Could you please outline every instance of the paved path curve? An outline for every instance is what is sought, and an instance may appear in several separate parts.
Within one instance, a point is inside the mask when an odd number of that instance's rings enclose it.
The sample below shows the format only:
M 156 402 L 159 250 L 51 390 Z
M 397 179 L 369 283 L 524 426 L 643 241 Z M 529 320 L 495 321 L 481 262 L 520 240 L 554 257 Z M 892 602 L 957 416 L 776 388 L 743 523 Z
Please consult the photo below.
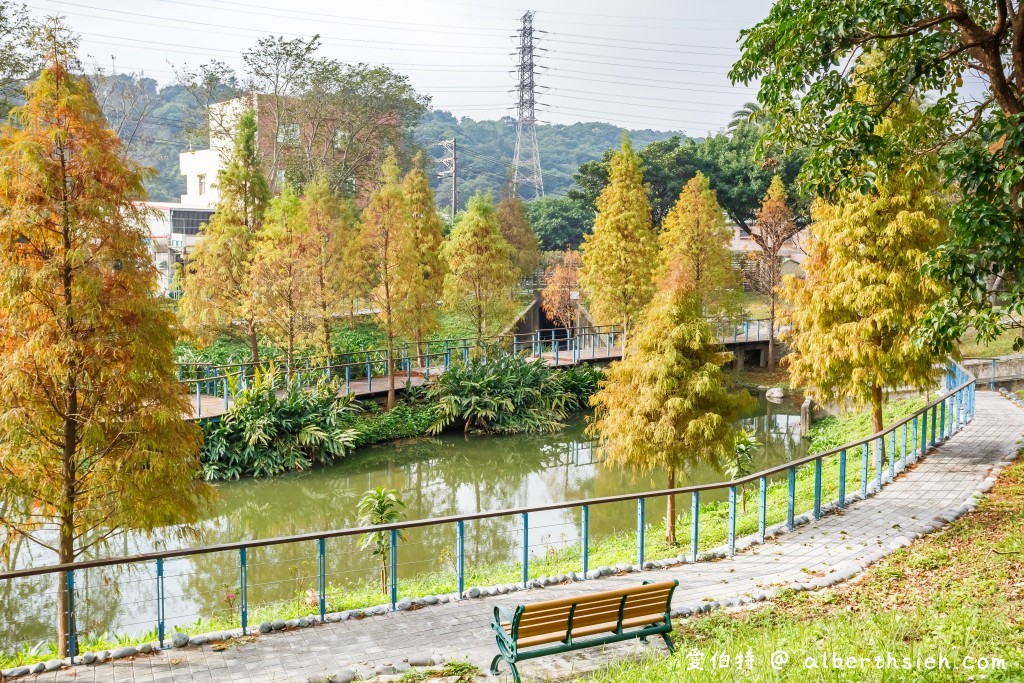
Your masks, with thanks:
M 673 602 L 676 608 L 700 603 L 706 596 L 721 602 L 743 600 L 793 582 L 811 582 L 813 577 L 848 576 L 920 534 L 927 533 L 956 513 L 991 474 L 993 466 L 1012 458 L 1024 429 L 1024 411 L 994 393 L 978 392 L 976 420 L 875 496 L 853 504 L 844 513 L 831 515 L 726 560 L 681 565 L 673 568 L 620 576 L 450 604 L 268 635 L 250 643 L 218 652 L 208 646 L 166 651 L 152 656 L 42 675 L 34 680 L 157 683 L 185 681 L 217 682 L 224 681 L 267 682 L 304 681 L 312 675 L 399 661 L 405 656 L 437 654 L 447 658 L 467 658 L 485 670 L 496 650 L 489 626 L 494 605 L 554 598 L 634 584 L 644 578 L 678 578 L 680 585 Z M 590 670 L 613 659 L 647 648 L 663 650 L 664 646 L 652 640 L 650 645 L 624 644 L 523 663 L 520 671 L 528 679 L 565 676 Z

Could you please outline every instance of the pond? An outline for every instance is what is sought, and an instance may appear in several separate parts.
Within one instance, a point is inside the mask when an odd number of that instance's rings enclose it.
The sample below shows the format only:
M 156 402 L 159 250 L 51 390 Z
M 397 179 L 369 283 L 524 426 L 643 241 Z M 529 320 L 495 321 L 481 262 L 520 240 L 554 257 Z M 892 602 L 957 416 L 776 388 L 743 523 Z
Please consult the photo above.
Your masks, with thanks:
M 584 434 L 585 418 L 580 415 L 558 434 L 542 436 L 486 437 L 454 433 L 367 447 L 342 464 L 267 480 L 249 480 L 220 484 L 213 514 L 202 523 L 200 538 L 184 538 L 172 528 L 150 537 L 129 534 L 108 545 L 104 554 L 112 555 L 276 537 L 356 526 L 358 498 L 370 487 L 398 488 L 406 505 L 407 520 L 522 507 L 665 488 L 667 479 L 662 471 L 639 475 L 604 463 L 601 449 Z M 156 567 L 149 563 L 129 570 L 86 570 L 75 574 L 79 632 L 145 634 L 156 625 Z M 223 552 L 167 561 L 164 567 L 167 627 L 189 625 L 202 618 L 227 628 L 238 615 L 239 554 Z M 315 542 L 250 549 L 247 556 L 250 625 L 269 615 L 273 606 L 291 602 L 302 614 L 316 612 L 318 548 Z M 417 597 L 420 589 L 455 591 L 455 526 L 449 525 L 410 530 L 399 546 L 399 594 Z M 0 644 L 5 648 L 54 638 L 54 580 L 27 579 L 0 583 Z M 522 552 L 521 520 L 516 516 L 465 523 L 467 587 L 488 579 L 513 580 Z M 769 403 L 762 397 L 740 425 L 756 434 L 759 445 L 754 471 L 805 455 L 804 445 L 799 441 L 799 403 Z M 359 547 L 360 538 L 327 539 L 324 557 L 331 605 L 358 600 L 379 578 L 379 559 Z M 530 514 L 529 540 L 531 562 L 568 548 L 579 548 L 581 527 L 579 509 Z M 595 506 L 590 510 L 589 532 L 592 545 L 637 528 L 637 504 L 630 502 Z M 50 553 L 23 545 L 16 548 L 12 565 L 37 566 L 54 562 Z M 689 472 L 678 485 L 722 481 L 725 475 L 709 467 Z M 647 502 L 647 523 L 660 523 L 666 510 L 662 499 Z M 385 597 L 370 589 L 368 606 L 385 602 Z M 688 531 L 680 529 L 680 539 L 685 542 Z

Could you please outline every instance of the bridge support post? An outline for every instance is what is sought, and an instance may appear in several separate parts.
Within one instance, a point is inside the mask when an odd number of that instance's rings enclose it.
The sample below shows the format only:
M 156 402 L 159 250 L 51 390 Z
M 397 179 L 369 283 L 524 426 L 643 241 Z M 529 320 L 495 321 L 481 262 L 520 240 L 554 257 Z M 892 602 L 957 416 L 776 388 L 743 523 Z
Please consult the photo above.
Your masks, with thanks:
M 839 454 L 839 480 L 838 485 L 839 487 L 837 505 L 841 509 L 845 507 L 846 497 L 845 493 L 846 485 L 846 463 L 847 457 L 846 450 L 842 449 Z

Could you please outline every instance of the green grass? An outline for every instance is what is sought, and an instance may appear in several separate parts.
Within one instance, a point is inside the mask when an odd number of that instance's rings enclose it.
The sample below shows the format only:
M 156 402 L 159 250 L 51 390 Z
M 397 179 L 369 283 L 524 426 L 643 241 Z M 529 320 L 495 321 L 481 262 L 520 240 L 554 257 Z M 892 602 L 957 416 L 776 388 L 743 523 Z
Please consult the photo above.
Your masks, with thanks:
M 990 342 L 983 342 L 978 340 L 973 332 L 969 332 L 960 343 L 960 351 L 964 357 L 992 358 L 1020 353 L 1014 350 L 1013 346 L 1016 339 L 1021 336 L 1020 331 L 1011 329 L 1006 331 Z
M 735 613 L 720 612 L 679 622 L 675 630 L 676 655 L 650 655 L 640 661 L 618 662 L 583 680 L 587 683 L 645 683 L 743 681 L 1024 681 L 1024 561 L 1024 462 L 1005 470 L 992 494 L 982 501 L 976 512 L 966 515 L 943 531 L 896 552 L 867 570 L 860 581 L 846 583 L 829 590 L 805 593 L 786 592 L 757 609 Z M 961 665 L 965 656 L 1002 659 L 1006 668 L 984 671 L 957 669 L 916 670 L 864 668 L 807 668 L 808 658 L 820 662 L 824 652 L 872 660 L 890 654 L 900 662 L 944 655 L 952 667 Z M 732 659 L 728 668 L 713 668 L 713 656 L 724 652 L 733 657 L 751 653 L 752 667 Z M 769 663 L 774 652 L 786 651 L 789 663 L 776 670 Z M 694 660 L 701 663 L 701 669 L 689 669 Z

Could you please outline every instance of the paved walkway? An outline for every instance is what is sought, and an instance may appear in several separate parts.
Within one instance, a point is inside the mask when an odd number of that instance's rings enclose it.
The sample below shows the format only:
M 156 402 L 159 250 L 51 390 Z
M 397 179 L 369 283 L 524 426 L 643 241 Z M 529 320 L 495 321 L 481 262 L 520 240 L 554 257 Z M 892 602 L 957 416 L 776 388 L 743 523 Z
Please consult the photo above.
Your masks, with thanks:
M 673 568 L 619 576 L 369 618 L 268 635 L 218 653 L 209 646 L 166 651 L 147 657 L 42 675 L 36 680 L 157 683 L 184 681 L 227 681 L 264 682 L 305 681 L 308 676 L 401 661 L 403 657 L 435 654 L 448 658 L 467 658 L 485 670 L 496 651 L 489 627 L 494 605 L 542 600 L 635 584 L 643 578 L 677 578 L 681 584 L 675 594 L 674 607 L 689 607 L 708 598 L 721 602 L 744 600 L 782 585 L 848 576 L 920 534 L 933 530 L 942 522 L 937 518 L 954 514 L 990 474 L 993 464 L 1010 459 L 1024 430 L 1024 412 L 994 393 L 978 392 L 976 420 L 876 496 L 852 505 L 844 513 L 831 515 L 724 561 L 680 565 Z M 520 670 L 524 677 L 535 680 L 590 671 L 614 658 L 646 649 L 664 650 L 664 645 L 652 639 L 651 645 L 623 644 L 524 663 Z

